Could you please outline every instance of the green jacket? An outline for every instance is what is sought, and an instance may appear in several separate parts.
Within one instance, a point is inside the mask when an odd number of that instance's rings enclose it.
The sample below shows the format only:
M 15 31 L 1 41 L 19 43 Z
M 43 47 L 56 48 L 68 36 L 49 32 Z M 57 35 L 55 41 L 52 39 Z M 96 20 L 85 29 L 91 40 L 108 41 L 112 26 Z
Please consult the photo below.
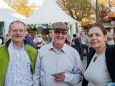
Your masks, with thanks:
M 6 41 L 6 44 L 1 45 L 0 48 L 0 86 L 3 86 L 6 73 L 8 68 L 9 62 L 9 57 L 8 48 L 9 44 L 11 41 L 10 39 L 7 43 Z M 31 64 L 32 73 L 34 73 L 35 68 L 35 64 L 37 56 L 37 50 L 32 47 L 25 42 L 27 41 L 24 41 L 25 49 L 29 57 Z

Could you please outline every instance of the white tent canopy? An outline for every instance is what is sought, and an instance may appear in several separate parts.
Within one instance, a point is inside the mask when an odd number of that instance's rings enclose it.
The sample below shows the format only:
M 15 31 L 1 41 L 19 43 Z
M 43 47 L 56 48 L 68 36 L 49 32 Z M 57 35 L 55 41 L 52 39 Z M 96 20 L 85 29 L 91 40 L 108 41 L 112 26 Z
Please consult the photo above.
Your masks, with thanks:
M 76 33 L 76 24 L 82 25 L 81 24 L 79 21 L 77 21 L 64 12 L 57 4 L 55 0 L 44 0 L 44 2 L 42 6 L 40 7 L 38 11 L 28 18 L 27 17 L 26 23 L 29 24 L 44 24 L 48 23 L 46 24 L 57 22 L 65 22 L 69 24 L 71 24 L 72 27 L 70 29 L 71 36 L 73 33 Z M 79 28 L 78 25 L 77 27 Z M 79 29 L 78 31 L 80 32 Z
M 2 0 L 0 0 L 0 21 L 3 21 L 5 24 L 5 31 L 3 32 L 7 33 L 8 27 L 9 25 L 12 21 L 19 20 L 23 21 L 27 18 L 23 16 L 14 10 L 14 9 L 7 5 L 7 3 L 6 3 Z
M 6 3 L 2 0 L 0 0 L 0 21 L 12 21 L 20 19 L 24 20 L 22 19 L 26 19 L 26 18 L 14 10 L 14 9 L 7 5 L 7 3 Z
M 45 0 L 43 4 L 38 11 L 28 18 L 27 17 L 26 23 L 30 24 L 34 24 L 47 23 L 62 22 L 77 22 L 77 23 L 79 22 L 75 20 L 63 11 L 62 10 L 57 4 L 55 0 Z

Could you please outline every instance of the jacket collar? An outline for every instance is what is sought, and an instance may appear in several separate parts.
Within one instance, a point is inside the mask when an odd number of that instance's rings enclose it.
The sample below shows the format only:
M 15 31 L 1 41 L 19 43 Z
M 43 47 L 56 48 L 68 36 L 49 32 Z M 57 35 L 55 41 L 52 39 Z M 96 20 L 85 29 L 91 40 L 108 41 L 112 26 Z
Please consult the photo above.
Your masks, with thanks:
M 9 39 L 6 43 L 7 48 L 8 47 L 11 41 L 11 39 Z M 27 43 L 25 39 L 22 41 L 24 41 L 24 45 L 28 44 Z
M 88 66 L 95 53 L 96 52 L 95 49 L 91 48 L 91 49 L 88 55 L 87 64 L 88 62 L 87 66 Z M 109 54 L 107 54 L 110 50 L 110 45 L 106 44 L 106 48 L 105 55 L 107 59 L 107 55 Z

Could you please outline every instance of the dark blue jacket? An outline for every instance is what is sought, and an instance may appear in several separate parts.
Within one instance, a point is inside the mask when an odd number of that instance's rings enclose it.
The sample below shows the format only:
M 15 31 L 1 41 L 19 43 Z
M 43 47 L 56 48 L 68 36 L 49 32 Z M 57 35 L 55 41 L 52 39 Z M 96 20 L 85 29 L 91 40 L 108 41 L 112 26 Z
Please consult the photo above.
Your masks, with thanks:
M 35 46 L 32 38 L 28 33 L 25 38 L 25 39 L 27 43 L 28 44 L 33 47 L 35 48 Z

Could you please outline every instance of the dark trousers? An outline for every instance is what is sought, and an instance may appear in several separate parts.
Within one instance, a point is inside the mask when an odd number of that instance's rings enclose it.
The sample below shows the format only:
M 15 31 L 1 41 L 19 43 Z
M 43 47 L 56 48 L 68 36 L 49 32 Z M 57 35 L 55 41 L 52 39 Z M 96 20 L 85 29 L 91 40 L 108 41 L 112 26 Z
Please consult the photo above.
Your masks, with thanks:
M 86 57 L 88 54 L 88 46 L 84 44 L 81 44 L 80 52 L 81 60 L 83 60 L 84 54 L 85 56 L 84 50 L 86 50 Z

